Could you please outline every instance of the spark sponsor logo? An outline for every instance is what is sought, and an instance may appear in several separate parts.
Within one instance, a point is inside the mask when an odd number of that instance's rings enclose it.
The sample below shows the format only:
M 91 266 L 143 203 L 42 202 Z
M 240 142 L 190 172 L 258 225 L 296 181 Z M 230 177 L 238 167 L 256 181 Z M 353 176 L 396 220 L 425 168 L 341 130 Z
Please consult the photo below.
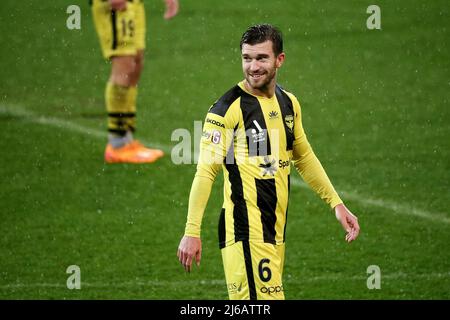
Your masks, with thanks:
M 288 160 L 284 161 L 280 159 L 279 162 L 279 168 L 283 169 L 290 166 L 290 161 Z
M 263 177 L 264 176 L 269 175 L 274 176 L 277 170 L 277 168 L 275 164 L 276 162 L 276 160 L 272 159 L 272 160 L 267 156 L 265 156 L 263 160 L 264 162 L 258 165 L 262 169 L 261 173 Z

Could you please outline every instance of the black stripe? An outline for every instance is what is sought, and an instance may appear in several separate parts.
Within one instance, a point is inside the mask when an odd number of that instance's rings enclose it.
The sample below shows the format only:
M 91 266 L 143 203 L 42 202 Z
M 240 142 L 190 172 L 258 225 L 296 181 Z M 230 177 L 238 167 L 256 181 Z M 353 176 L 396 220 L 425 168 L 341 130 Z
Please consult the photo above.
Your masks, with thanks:
M 242 241 L 245 264 L 246 268 L 247 278 L 249 289 L 250 300 L 257 300 L 256 288 L 255 283 L 253 272 L 252 261 L 251 253 L 249 243 L 248 241 Z
M 275 240 L 276 232 L 275 228 L 276 220 L 276 215 L 277 197 L 276 190 L 275 179 L 255 179 L 256 188 L 257 194 L 257 205 L 260 210 L 261 214 L 261 221 L 263 230 L 263 234 L 264 242 L 269 243 L 276 244 Z
M 241 88 L 237 85 L 228 91 L 212 105 L 208 112 L 216 114 L 220 116 L 224 117 L 229 108 L 234 101 L 240 97 L 243 92 Z
M 219 239 L 219 248 L 221 249 L 225 247 L 226 238 L 225 213 L 225 209 L 223 208 L 222 207 L 219 219 L 218 231 Z
M 132 112 L 110 112 L 112 113 L 108 113 L 109 118 L 110 117 L 119 118 L 124 118 L 135 117 L 136 115 L 136 113 Z
M 117 47 L 117 19 L 116 12 L 115 10 L 111 10 L 111 14 L 112 32 L 112 37 L 113 35 L 112 44 L 112 50 L 115 50 Z
M 283 242 L 285 242 L 286 236 L 287 223 L 288 213 L 289 202 L 290 190 L 290 175 L 288 175 L 288 193 L 287 206 L 285 216 L 285 222 L 283 234 Z
M 234 164 L 236 159 L 235 160 L 234 153 L 234 141 L 232 144 L 231 142 L 228 151 L 227 149 L 227 154 L 224 160 L 224 163 L 229 164 Z M 235 137 L 237 129 L 238 129 L 239 124 L 238 122 L 234 128 L 233 137 L 233 141 Z
M 121 136 L 125 136 L 127 132 L 126 130 L 120 129 L 108 129 L 108 132 L 116 134 Z
M 234 223 L 234 228 L 235 242 L 249 239 L 249 231 L 248 212 L 246 202 L 244 198 L 243 185 L 238 166 L 236 163 L 235 159 L 233 159 L 232 163 L 225 163 L 225 167 L 229 174 L 229 179 L 231 186 L 231 199 L 234 205 L 233 213 Z
M 292 102 L 288 95 L 277 85 L 275 91 L 276 95 L 281 111 L 285 130 L 286 138 L 287 143 L 286 150 L 292 150 L 293 148 L 294 134 L 294 130 L 288 127 L 286 121 L 286 117 L 289 116 L 294 120 L 294 114 Z
M 261 106 L 257 98 L 243 91 L 241 98 L 241 109 L 246 133 L 248 152 L 250 156 L 265 156 L 271 154 L 270 140 L 267 132 L 267 128 Z M 260 132 L 258 127 L 254 124 L 256 120 L 263 132 Z

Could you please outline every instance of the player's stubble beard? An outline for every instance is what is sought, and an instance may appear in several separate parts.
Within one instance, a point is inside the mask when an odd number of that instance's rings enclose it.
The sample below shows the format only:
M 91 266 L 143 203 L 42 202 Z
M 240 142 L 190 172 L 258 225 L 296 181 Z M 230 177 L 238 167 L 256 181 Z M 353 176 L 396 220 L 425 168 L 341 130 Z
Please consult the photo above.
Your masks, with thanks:
M 270 91 L 269 89 L 273 86 L 275 85 L 276 71 L 277 71 L 276 62 L 274 62 L 273 66 L 269 69 L 263 69 L 257 72 L 250 73 L 249 71 L 245 70 L 245 78 L 248 85 L 251 89 L 266 93 Z M 260 74 L 263 76 L 262 77 L 259 81 L 252 78 L 251 74 Z M 265 80 L 264 78 L 265 75 Z

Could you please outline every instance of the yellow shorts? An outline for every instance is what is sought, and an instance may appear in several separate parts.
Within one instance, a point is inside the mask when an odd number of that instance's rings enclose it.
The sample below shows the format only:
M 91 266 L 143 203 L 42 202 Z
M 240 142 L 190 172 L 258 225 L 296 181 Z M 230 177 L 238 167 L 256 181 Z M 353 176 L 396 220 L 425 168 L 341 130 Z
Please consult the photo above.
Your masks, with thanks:
M 282 276 L 284 264 L 285 245 L 275 245 L 268 243 L 257 243 L 245 241 L 240 241 L 221 249 L 223 262 L 229 297 L 232 300 L 284 300 L 284 293 L 282 281 Z
M 101 45 L 103 56 L 108 59 L 114 56 L 136 55 L 139 50 L 145 49 L 145 37 L 146 29 L 144 4 L 142 0 L 127 0 L 127 9 L 123 11 L 112 10 L 107 0 L 91 0 L 93 18 L 95 26 Z

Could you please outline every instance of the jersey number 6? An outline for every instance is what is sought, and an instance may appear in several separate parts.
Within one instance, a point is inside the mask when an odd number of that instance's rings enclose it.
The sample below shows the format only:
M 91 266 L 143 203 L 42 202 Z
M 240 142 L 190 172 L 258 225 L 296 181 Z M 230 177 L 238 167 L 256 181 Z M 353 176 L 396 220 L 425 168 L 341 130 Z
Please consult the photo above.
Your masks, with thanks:
M 269 264 L 270 262 L 270 260 L 266 258 L 265 258 L 261 260 L 258 267 L 259 275 L 260 279 L 264 282 L 268 282 L 271 278 L 272 277 L 272 273 L 270 269 L 267 265 L 265 267 L 264 264 Z

